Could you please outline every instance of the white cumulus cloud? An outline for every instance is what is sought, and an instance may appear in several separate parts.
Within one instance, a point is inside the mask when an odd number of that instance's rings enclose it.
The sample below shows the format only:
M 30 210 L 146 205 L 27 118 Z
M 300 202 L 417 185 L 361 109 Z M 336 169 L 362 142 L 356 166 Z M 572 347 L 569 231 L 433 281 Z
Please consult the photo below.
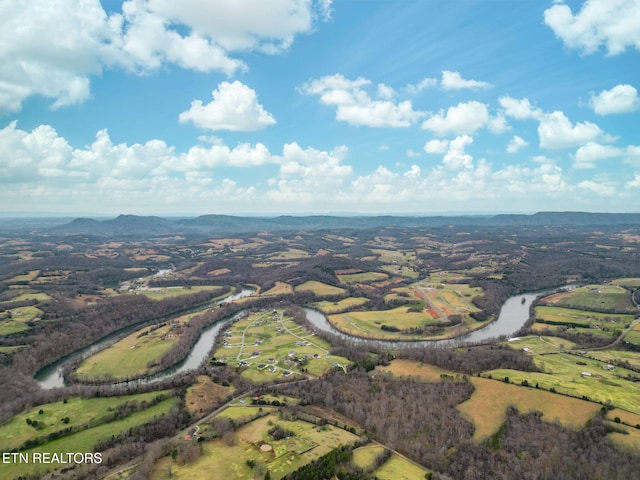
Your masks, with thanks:
M 538 127 L 538 131 L 540 142 L 540 147 L 547 149 L 560 149 L 585 144 L 588 142 L 600 139 L 604 141 L 610 141 L 614 139 L 607 135 L 595 124 L 587 121 L 583 122 L 577 122 L 574 126 L 562 111 L 554 111 L 555 112 L 543 116 Z
M 628 84 L 618 84 L 610 90 L 603 90 L 597 95 L 592 95 L 589 103 L 597 115 L 605 115 L 631 112 L 640 108 L 640 100 L 636 88 Z
M 450 133 L 457 134 L 472 134 L 489 124 L 490 117 L 487 105 L 476 101 L 470 101 L 465 103 L 460 103 L 456 106 L 449 107 L 446 113 L 442 110 L 433 115 L 422 123 L 422 129 L 430 130 L 438 135 L 443 136 Z
M 437 78 L 433 78 L 427 77 L 422 80 L 416 84 L 410 84 L 406 86 L 406 91 L 410 94 L 414 95 L 419 93 L 428 88 L 432 87 L 437 86 L 438 82 Z
M 99 0 L 1 0 L 0 5 L 0 113 L 12 113 L 20 110 L 25 99 L 33 95 L 39 95 L 52 100 L 52 109 L 83 102 L 90 96 L 90 78 L 108 68 L 116 68 L 138 73 L 153 71 L 167 64 L 174 64 L 186 69 L 206 72 L 217 71 L 230 75 L 246 69 L 247 65 L 232 55 L 249 51 L 257 51 L 269 54 L 281 52 L 291 45 L 296 35 L 312 32 L 316 22 L 330 19 L 331 5 L 330 0 L 236 0 L 232 2 L 189 0 L 178 2 L 166 0 L 127 0 L 122 3 L 122 10 L 106 13 Z
M 520 99 L 516 99 L 507 95 L 499 97 L 499 103 L 504 110 L 504 114 L 509 117 L 519 120 L 534 119 L 541 119 L 543 115 L 542 110 L 533 106 L 527 98 Z
M 447 151 L 449 145 L 449 141 L 445 139 L 443 140 L 434 139 L 427 142 L 424 147 L 425 152 L 433 154 L 441 154 Z
M 618 157 L 625 153 L 622 149 L 612 146 L 604 145 L 594 142 L 589 142 L 579 148 L 576 152 L 574 166 L 575 168 L 584 169 L 595 168 L 597 161 Z
M 443 165 L 450 169 L 456 170 L 473 168 L 473 157 L 469 154 L 465 152 L 465 148 L 473 143 L 473 138 L 468 135 L 463 135 L 457 137 L 449 143 L 448 150 L 443 158 Z
M 246 131 L 255 131 L 277 123 L 272 115 L 259 103 L 255 91 L 239 81 L 234 81 L 233 83 L 225 82 L 220 83 L 217 89 L 212 92 L 213 100 L 204 106 L 201 100 L 194 100 L 189 110 L 179 113 L 179 123 L 193 122 L 198 128 L 213 130 Z
M 544 21 L 563 42 L 567 47 L 580 50 L 586 54 L 591 54 L 599 50 L 601 46 L 605 47 L 609 55 L 621 54 L 628 46 L 640 51 L 640 0 L 587 0 L 583 4 L 579 12 L 574 15 L 570 7 L 562 1 L 557 2 L 544 12 Z
M 488 87 L 492 84 L 484 81 L 471 80 L 463 79 L 460 73 L 456 71 L 443 70 L 442 72 L 441 87 L 446 90 L 475 89 Z
M 520 149 L 529 145 L 529 143 L 519 136 L 515 135 L 510 141 L 507 146 L 506 151 L 509 153 L 517 153 Z
M 622 158 L 626 163 L 637 164 L 640 159 L 640 147 L 634 145 L 630 145 L 625 148 L 621 148 L 608 145 L 602 145 L 596 142 L 589 142 L 578 149 L 574 156 L 574 167 L 580 169 L 591 169 L 596 167 L 599 161 L 616 158 Z
M 374 101 L 363 88 L 372 82 L 359 76 L 356 80 L 349 80 L 339 73 L 313 80 L 303 85 L 300 89 L 301 93 L 319 96 L 321 103 L 337 107 L 336 118 L 353 125 L 376 127 L 409 127 L 425 115 L 413 109 L 411 102 L 407 100 L 396 103 L 391 99 L 395 92 L 383 83 L 378 86 L 378 95 L 383 99 Z

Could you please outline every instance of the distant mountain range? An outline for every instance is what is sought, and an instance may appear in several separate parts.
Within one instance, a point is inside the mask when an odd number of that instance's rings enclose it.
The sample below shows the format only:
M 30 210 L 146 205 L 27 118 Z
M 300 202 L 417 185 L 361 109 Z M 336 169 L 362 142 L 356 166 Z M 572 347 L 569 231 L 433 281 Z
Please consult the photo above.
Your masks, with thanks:
M 389 226 L 410 227 L 475 226 L 497 227 L 516 226 L 640 226 L 640 214 L 636 213 L 542 212 L 530 215 L 520 214 L 504 214 L 489 216 L 356 216 L 349 217 L 316 215 L 312 216 L 247 217 L 223 215 L 204 215 L 199 217 L 174 219 L 150 216 L 121 215 L 116 218 L 107 220 L 97 220 L 89 218 L 78 218 L 61 225 L 47 228 L 52 233 L 65 234 L 112 235 L 139 235 L 190 234 L 216 234 L 287 231 L 298 230 L 361 229 Z

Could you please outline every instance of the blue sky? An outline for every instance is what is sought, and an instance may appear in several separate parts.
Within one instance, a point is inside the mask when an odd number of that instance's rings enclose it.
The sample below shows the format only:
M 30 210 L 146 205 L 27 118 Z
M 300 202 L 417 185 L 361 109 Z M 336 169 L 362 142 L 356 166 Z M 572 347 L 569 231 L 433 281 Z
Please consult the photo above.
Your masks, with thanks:
M 405 214 L 523 212 L 550 210 L 637 212 L 640 198 L 640 0 L 535 1 L 317 0 L 181 0 L 31 0 L 2 0 L 0 12 L 0 213 L 196 215 L 210 213 L 240 214 L 321 213 Z

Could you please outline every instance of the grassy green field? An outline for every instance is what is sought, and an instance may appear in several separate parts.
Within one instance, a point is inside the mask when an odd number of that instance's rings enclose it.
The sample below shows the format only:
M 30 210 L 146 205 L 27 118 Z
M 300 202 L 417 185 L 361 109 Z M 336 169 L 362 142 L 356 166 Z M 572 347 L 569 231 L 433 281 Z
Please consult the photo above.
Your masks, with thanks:
M 131 294 L 141 294 L 153 300 L 161 300 L 167 298 L 198 293 L 203 291 L 214 292 L 220 290 L 224 287 L 218 286 L 201 286 L 179 287 L 175 287 L 152 287 L 144 289 L 138 289 L 128 292 Z
M 435 308 L 447 317 L 451 315 L 458 314 L 465 315 L 479 310 L 472 302 L 472 298 L 483 295 L 482 289 L 477 287 L 472 288 L 467 284 L 446 284 L 433 288 L 418 288 L 419 295 L 424 295 Z
M 640 287 L 640 278 L 620 278 L 622 279 L 617 279 L 612 281 L 611 284 L 627 287 L 636 288 Z
M 31 457 L 34 452 L 90 452 L 99 441 L 138 425 L 145 423 L 155 417 L 166 413 L 176 402 L 175 397 L 170 397 L 146 409 L 134 413 L 125 418 L 104 423 L 117 407 L 128 402 L 149 402 L 161 395 L 168 395 L 169 391 L 116 397 L 84 399 L 74 398 L 49 404 L 40 405 L 15 416 L 7 423 L 0 427 L 0 434 L 3 450 L 17 449 L 26 442 L 72 427 L 78 431 L 34 448 L 22 451 Z M 9 478 L 32 471 L 42 471 L 47 465 L 14 464 L 16 465 L 0 465 L 0 478 Z M 38 421 L 37 428 L 27 424 L 26 419 Z
M 6 319 L 0 320 L 0 335 L 6 335 L 27 330 L 31 328 L 27 323 L 39 321 L 43 312 L 38 308 L 34 306 L 26 306 L 22 307 L 11 309 L 4 313 Z
M 634 330 L 630 330 L 624 338 L 624 341 L 630 344 L 640 347 L 640 331 Z
M 431 365 L 421 363 L 416 361 L 403 359 L 396 359 L 391 362 L 389 366 L 383 367 L 378 367 L 383 371 L 387 371 L 399 377 L 414 377 L 427 382 L 438 382 L 442 379 L 440 375 L 456 376 L 460 377 L 460 374 Z
M 10 283 L 27 282 L 33 281 L 39 274 L 41 270 L 33 270 L 24 274 L 15 276 L 7 280 L 7 283 L 12 284 Z
M 214 354 L 217 360 L 244 367 L 243 377 L 256 382 L 269 381 L 279 377 L 300 374 L 303 370 L 310 375 L 319 376 L 335 365 L 345 365 L 349 363 L 347 359 L 330 355 L 330 345 L 325 341 L 317 337 L 313 333 L 286 316 L 280 311 L 264 310 L 247 316 L 230 326 L 224 334 L 224 341 Z
M 609 422 L 610 426 L 625 431 L 626 433 L 611 432 L 606 436 L 618 446 L 631 450 L 636 454 L 640 449 L 640 431 L 636 428 L 617 424 L 613 422 Z
M 31 300 L 41 301 L 50 300 L 51 298 L 49 295 L 43 292 L 31 291 L 26 291 L 16 297 L 11 299 L 10 302 L 15 302 Z M 3 303 L 8 303 L 6 302 L 0 302 Z
M 633 367 L 640 368 L 640 352 L 634 352 L 619 350 L 606 350 L 602 351 L 588 351 L 587 356 L 594 358 L 606 363 L 611 363 L 616 360 L 625 361 L 629 363 Z
M 379 272 L 364 272 L 360 273 L 356 273 L 350 274 L 338 275 L 339 280 L 343 283 L 348 285 L 352 284 L 365 283 L 369 283 L 384 280 L 388 278 L 387 274 Z
M 381 311 L 352 312 L 330 315 L 328 317 L 329 321 L 337 328 L 343 332 L 362 337 L 391 339 L 404 338 L 402 339 L 421 338 L 417 335 L 403 335 L 398 332 L 393 332 L 387 331 L 380 329 L 382 325 L 392 326 L 401 330 L 413 328 L 422 328 L 429 325 L 436 325 L 440 323 L 440 319 L 433 316 L 425 310 L 418 312 L 409 312 L 409 307 L 403 306 L 392 309 Z
M 386 462 L 378 469 L 374 473 L 379 480 L 408 480 L 423 479 L 427 473 L 428 470 L 412 462 L 406 458 L 394 453 L 388 461 Z
M 409 278 L 412 279 L 416 279 L 419 277 L 419 273 L 413 269 L 409 267 L 402 265 L 385 265 L 381 267 L 381 269 L 391 274 Z
M 275 407 L 263 406 L 254 406 L 248 403 L 243 406 L 232 406 L 227 408 L 217 416 L 220 417 L 229 418 L 237 421 L 237 420 L 245 418 L 251 418 L 255 416 L 260 411 L 271 411 L 275 409 Z
M 553 389 L 558 392 L 580 398 L 585 397 L 597 402 L 604 402 L 609 401 L 615 406 L 633 412 L 640 413 L 640 405 L 637 400 L 640 396 L 640 384 L 626 379 L 627 375 L 636 375 L 632 371 L 616 366 L 613 371 L 604 370 L 607 363 L 574 354 L 564 353 L 539 356 L 534 357 L 534 362 L 544 372 L 524 372 L 507 369 L 501 369 L 485 372 L 483 376 L 491 375 L 495 379 L 509 378 L 511 383 L 519 384 L 525 379 L 531 385 L 539 384 L 540 388 L 546 390 Z
M 440 271 L 431 273 L 428 278 L 424 280 L 425 285 L 436 288 L 439 285 L 451 283 L 460 284 L 472 279 L 468 276 L 466 271 Z
M 11 354 L 16 352 L 27 346 L 28 345 L 20 345 L 16 346 L 0 346 L 0 353 L 9 354 Z
M 288 421 L 279 419 L 276 415 L 270 414 L 241 427 L 235 433 L 235 441 L 226 443 L 219 439 L 202 443 L 202 455 L 191 464 L 179 465 L 172 461 L 170 457 L 165 457 L 158 462 L 150 477 L 154 480 L 165 479 L 170 470 L 172 479 L 183 480 L 201 480 L 204 472 L 216 472 L 216 477 L 225 480 L 254 478 L 257 468 L 263 470 L 259 478 L 264 478 L 264 473 L 268 470 L 272 479 L 279 479 L 288 473 L 324 455 L 340 445 L 353 443 L 360 437 L 330 425 L 320 427 L 303 421 Z M 281 440 L 275 440 L 267 433 L 275 424 L 295 435 Z M 267 444 L 272 448 L 268 451 L 261 450 L 260 446 Z M 246 461 L 251 460 L 256 463 L 252 469 Z
M 371 443 L 353 450 L 353 454 L 352 463 L 361 468 L 366 469 L 372 466 L 377 456 L 381 454 L 385 451 L 385 447 L 383 445 L 375 443 Z
M 310 255 L 309 253 L 300 249 L 291 248 L 270 255 L 266 258 L 273 260 L 284 260 L 309 257 Z
M 635 312 L 635 307 L 631 299 L 631 293 L 627 290 L 617 285 L 605 284 L 607 285 L 590 285 L 573 289 L 571 291 L 556 293 L 542 299 L 542 303 L 553 306 L 558 306 L 589 311 L 604 311 L 612 313 L 631 313 Z
M 310 291 L 319 296 L 336 295 L 340 295 L 345 293 L 345 289 L 326 284 L 318 281 L 309 280 L 297 286 L 293 289 L 297 292 L 306 291 Z
M 154 368 L 149 366 L 157 361 L 178 341 L 181 329 L 180 325 L 188 321 L 188 318 L 195 314 L 190 314 L 172 320 L 165 325 L 154 330 L 148 326 L 138 330 L 107 348 L 85 359 L 76 370 L 75 374 L 81 380 L 112 378 L 120 379 L 135 376 L 145 375 L 154 373 Z
M 317 302 L 313 304 L 314 308 L 319 310 L 326 314 L 336 313 L 350 308 L 356 306 L 363 305 L 370 300 L 364 297 L 349 297 L 336 302 L 331 302 L 327 301 Z
M 403 302 L 424 306 L 424 300 L 416 296 L 416 288 L 412 286 L 408 286 L 406 287 L 398 287 L 391 290 L 390 293 L 386 294 L 384 298 L 385 302 L 396 301 L 405 301 Z
M 81 452 L 92 452 L 94 447 L 103 439 L 107 439 L 133 428 L 165 415 L 176 405 L 177 401 L 176 397 L 170 397 L 144 410 L 132 414 L 127 417 L 93 427 L 83 429 L 78 432 L 49 442 L 41 446 L 23 451 L 33 459 L 33 453 L 47 452 L 52 453 Z M 66 465 L 52 465 L 44 463 L 17 463 L 0 465 L 0 478 L 9 479 L 29 473 L 42 473 L 47 470 L 52 470 Z M 112 397 L 103 400 L 110 401 L 112 406 L 117 405 L 117 401 Z M 40 407 L 46 411 L 47 406 Z
M 293 287 L 287 283 L 281 282 L 276 282 L 275 286 L 261 294 L 265 296 L 282 295 L 286 295 L 294 293 Z
M 541 323 L 548 322 L 553 322 L 553 324 L 566 324 L 580 326 L 587 328 L 596 328 L 604 330 L 621 329 L 626 328 L 633 320 L 633 314 L 615 314 L 573 309 L 561 307 L 543 306 L 539 306 L 535 308 L 536 320 Z
M 526 336 L 528 337 L 514 338 L 501 343 L 514 349 L 519 349 L 529 354 L 538 354 L 556 352 L 560 352 L 566 350 L 570 350 L 575 348 L 576 344 L 570 341 L 558 337 L 548 336 Z
M 495 433 L 500 428 L 506 417 L 506 410 L 508 406 L 514 406 L 521 414 L 539 410 L 543 415 L 543 420 L 550 422 L 557 421 L 565 427 L 577 430 L 583 427 L 600 409 L 600 405 L 585 401 L 555 394 L 538 389 L 508 384 L 500 381 L 483 378 L 471 377 L 475 390 L 470 399 L 458 405 L 458 409 L 475 425 L 474 439 L 481 440 Z M 494 374 L 494 378 L 498 378 L 498 374 Z
M 148 402 L 160 395 L 166 395 L 170 392 L 166 391 L 116 397 L 94 398 L 90 399 L 74 398 L 69 399 L 65 402 L 61 401 L 37 406 L 15 416 L 7 423 L 0 427 L 0 434 L 3 449 L 17 449 L 25 442 L 70 427 L 89 426 L 106 416 L 118 406 L 130 402 Z M 26 423 L 26 419 L 37 420 L 38 429 Z M 61 419 L 69 417 L 69 421 L 65 424 Z M 42 410 L 42 415 L 38 412 Z

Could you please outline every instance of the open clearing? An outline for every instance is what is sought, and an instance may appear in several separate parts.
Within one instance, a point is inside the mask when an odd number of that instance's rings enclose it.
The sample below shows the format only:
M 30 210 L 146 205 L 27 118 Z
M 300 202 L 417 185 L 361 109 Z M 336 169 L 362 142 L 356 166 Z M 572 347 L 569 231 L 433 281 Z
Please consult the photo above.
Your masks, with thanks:
M 512 348 L 522 350 L 528 354 L 538 354 L 556 352 L 573 349 L 577 346 L 572 342 L 562 338 L 550 336 L 526 336 L 528 337 L 514 338 L 502 342 L 502 344 Z
M 203 291 L 214 292 L 217 290 L 222 290 L 223 287 L 219 286 L 195 286 L 185 287 L 174 286 L 170 287 L 147 287 L 139 288 L 129 291 L 130 294 L 142 294 L 153 300 L 161 300 L 167 298 L 198 293 Z
M 541 303 L 548 305 L 565 307 L 589 311 L 601 311 L 613 313 L 632 313 L 636 310 L 631 298 L 631 293 L 627 290 L 619 286 L 607 284 L 605 285 L 590 285 L 573 289 L 569 291 L 565 292 L 556 293 L 542 299 Z
M 326 314 L 330 314 L 340 312 L 366 303 L 370 300 L 365 297 L 348 297 L 337 302 L 333 302 L 327 301 L 317 302 L 312 305 L 316 308 Z
M 540 331 L 540 329 L 557 326 L 565 326 L 569 328 L 569 331 L 578 331 L 588 333 L 599 336 L 611 337 L 619 335 L 621 331 L 628 327 L 634 319 L 632 314 L 601 313 L 593 311 L 580 310 L 562 307 L 546 306 L 537 306 L 535 309 L 535 316 L 534 331 Z
M 624 338 L 624 342 L 640 347 L 640 331 L 639 331 L 634 328 L 633 330 L 629 331 L 625 337 Z
M 379 480 L 408 480 L 423 479 L 428 471 L 424 468 L 412 462 L 406 458 L 394 453 L 381 467 L 374 472 L 374 473 Z
M 586 354 L 588 357 L 596 359 L 606 363 L 613 363 L 613 361 L 619 361 L 628 362 L 632 367 L 640 369 L 640 352 L 634 352 L 619 350 L 605 350 L 603 351 L 590 351 Z
M 427 300 L 438 310 L 447 316 L 455 314 L 466 314 L 479 311 L 477 307 L 472 304 L 472 298 L 483 295 L 482 289 L 477 287 L 473 288 L 466 284 L 447 284 L 432 288 L 419 288 L 419 294 L 426 296 Z
M 244 368 L 242 376 L 252 381 L 258 382 L 269 381 L 279 377 L 299 374 L 304 372 L 317 377 L 334 366 L 343 366 L 349 363 L 347 359 L 330 355 L 329 343 L 319 338 L 305 327 L 297 324 L 281 310 L 264 310 L 252 314 L 234 323 L 224 332 L 222 345 L 218 347 L 214 355 L 216 360 Z
M 518 386 L 484 378 L 471 377 L 470 380 L 476 389 L 469 400 L 458 405 L 458 410 L 475 424 L 474 439 L 480 440 L 494 434 L 505 420 L 507 406 L 513 406 L 521 413 L 528 413 L 534 411 L 540 411 L 543 415 L 543 419 L 549 422 L 558 421 L 561 425 L 574 430 L 580 430 L 600 409 L 600 405 L 581 400 L 555 394 L 534 388 Z
M 424 310 L 417 312 L 408 311 L 411 307 L 404 306 L 388 310 L 378 311 L 352 312 L 331 315 L 327 318 L 334 326 L 343 332 L 362 337 L 390 339 L 407 339 L 424 338 L 424 336 L 412 334 L 404 335 L 398 332 L 382 330 L 383 325 L 401 330 L 416 328 L 422 328 L 440 323 L 440 319 L 433 316 Z
M 369 283 L 384 280 L 388 278 L 387 274 L 379 272 L 364 272 L 360 273 L 346 274 L 341 275 L 337 275 L 339 279 L 342 283 L 347 284 Z
M 272 288 L 261 294 L 265 296 L 289 295 L 294 293 L 293 287 L 286 283 L 277 281 Z
M 202 455 L 191 464 L 179 465 L 172 461 L 170 457 L 165 457 L 158 462 L 151 476 L 152 479 L 164 479 L 170 469 L 171 478 L 181 480 L 202 480 L 202 472 L 216 472 L 216 478 L 225 479 L 241 479 L 254 478 L 255 468 L 262 466 L 263 471 L 261 479 L 268 468 L 272 479 L 277 479 L 322 456 L 338 446 L 355 442 L 360 437 L 331 425 L 319 426 L 299 420 L 294 422 L 279 419 L 276 415 L 270 414 L 239 428 L 235 433 L 235 445 L 228 445 L 220 439 L 202 443 Z M 276 425 L 294 435 L 275 441 L 267 431 Z M 257 466 L 253 469 L 247 464 L 247 460 L 253 460 Z M 272 448 L 267 451 L 261 449 L 261 445 L 268 445 Z
M 157 363 L 164 354 L 179 340 L 184 324 L 188 322 L 188 319 L 197 314 L 189 314 L 171 320 L 159 326 L 147 326 L 136 331 L 105 349 L 85 359 L 77 369 L 75 373 L 80 380 L 86 380 L 112 378 L 121 379 L 150 374 L 155 372 L 153 365 Z
M 616 444 L 622 447 L 630 449 L 637 453 L 640 449 L 640 429 L 630 427 L 611 422 L 610 421 L 610 426 L 627 432 L 626 434 L 615 432 L 608 433 L 608 438 L 612 440 Z
M 191 386 L 187 390 L 185 398 L 185 406 L 190 413 L 195 414 L 209 411 L 223 399 L 234 392 L 233 387 L 227 387 L 214 383 L 209 376 L 202 375 L 197 377 L 196 382 Z
M 39 321 L 43 313 L 40 309 L 34 306 L 23 306 L 25 307 L 14 308 L 0 314 L 0 335 L 7 335 L 27 330 L 31 328 L 30 324 Z
M 357 466 L 363 469 L 367 469 L 368 467 L 372 466 L 377 456 L 381 454 L 385 451 L 385 447 L 382 444 L 373 443 L 358 448 L 353 450 L 353 455 L 352 462 Z
M 295 287 L 294 290 L 297 292 L 306 291 L 310 291 L 319 296 L 340 295 L 344 294 L 346 292 L 345 289 L 333 286 L 317 281 L 309 280 Z
M 95 426 L 90 426 L 77 432 L 49 442 L 41 446 L 22 451 L 32 457 L 35 452 L 61 453 L 68 452 L 92 452 L 94 448 L 101 440 L 110 438 L 130 429 L 147 423 L 166 414 L 176 405 L 177 401 L 176 397 L 169 397 L 141 411 L 136 412 L 124 418 Z M 3 478 L 12 478 L 29 473 L 41 472 L 58 467 L 65 467 L 62 465 L 39 463 L 17 463 L 3 465 L 2 472 Z M 102 400 L 114 407 L 119 404 L 118 400 L 126 397 L 111 397 L 97 400 Z M 40 406 L 45 412 L 54 404 Z M 81 410 L 90 412 L 85 405 Z M 61 408 L 57 410 L 60 415 L 64 414 Z M 152 395 L 158 395 L 158 391 Z M 27 426 L 23 419 L 22 423 Z M 148 396 L 153 394 L 143 394 Z M 41 416 L 36 413 L 36 417 Z M 58 422 L 61 417 L 57 417 Z M 92 400 L 83 400 L 87 402 Z
M 611 281 L 612 284 L 626 287 L 635 288 L 636 288 L 640 287 L 640 278 L 620 278 L 622 279 L 618 279 Z
M 70 427 L 79 427 L 93 423 L 106 416 L 119 405 L 129 402 L 148 402 L 160 395 L 167 395 L 169 392 L 154 392 L 150 393 L 106 398 L 81 399 L 77 397 L 62 401 L 37 406 L 15 416 L 7 423 L 0 427 L 0 434 L 3 449 L 17 449 L 25 442 Z M 38 424 L 37 429 L 26 423 L 26 419 L 37 420 Z M 61 419 L 70 418 L 65 424 Z M 42 410 L 42 415 L 38 412 Z
M 495 379 L 501 380 L 505 377 L 509 378 L 511 383 L 518 384 L 525 380 L 531 385 L 539 385 L 541 389 L 548 390 L 553 389 L 557 392 L 579 398 L 587 398 L 593 401 L 604 403 L 609 400 L 614 406 L 633 412 L 640 413 L 640 405 L 637 400 L 640 396 L 640 384 L 626 379 L 628 375 L 638 375 L 631 371 L 620 367 L 615 367 L 611 370 L 606 370 L 607 363 L 575 354 L 565 353 L 535 356 L 534 362 L 544 372 L 525 372 L 508 369 L 499 369 L 483 373 L 483 376 L 491 375 Z
M 437 382 L 441 381 L 443 375 L 454 377 L 456 376 L 461 377 L 459 373 L 452 372 L 432 365 L 426 364 L 411 360 L 399 359 L 394 359 L 388 367 L 379 367 L 381 371 L 387 371 L 398 377 L 416 377 L 427 382 Z

